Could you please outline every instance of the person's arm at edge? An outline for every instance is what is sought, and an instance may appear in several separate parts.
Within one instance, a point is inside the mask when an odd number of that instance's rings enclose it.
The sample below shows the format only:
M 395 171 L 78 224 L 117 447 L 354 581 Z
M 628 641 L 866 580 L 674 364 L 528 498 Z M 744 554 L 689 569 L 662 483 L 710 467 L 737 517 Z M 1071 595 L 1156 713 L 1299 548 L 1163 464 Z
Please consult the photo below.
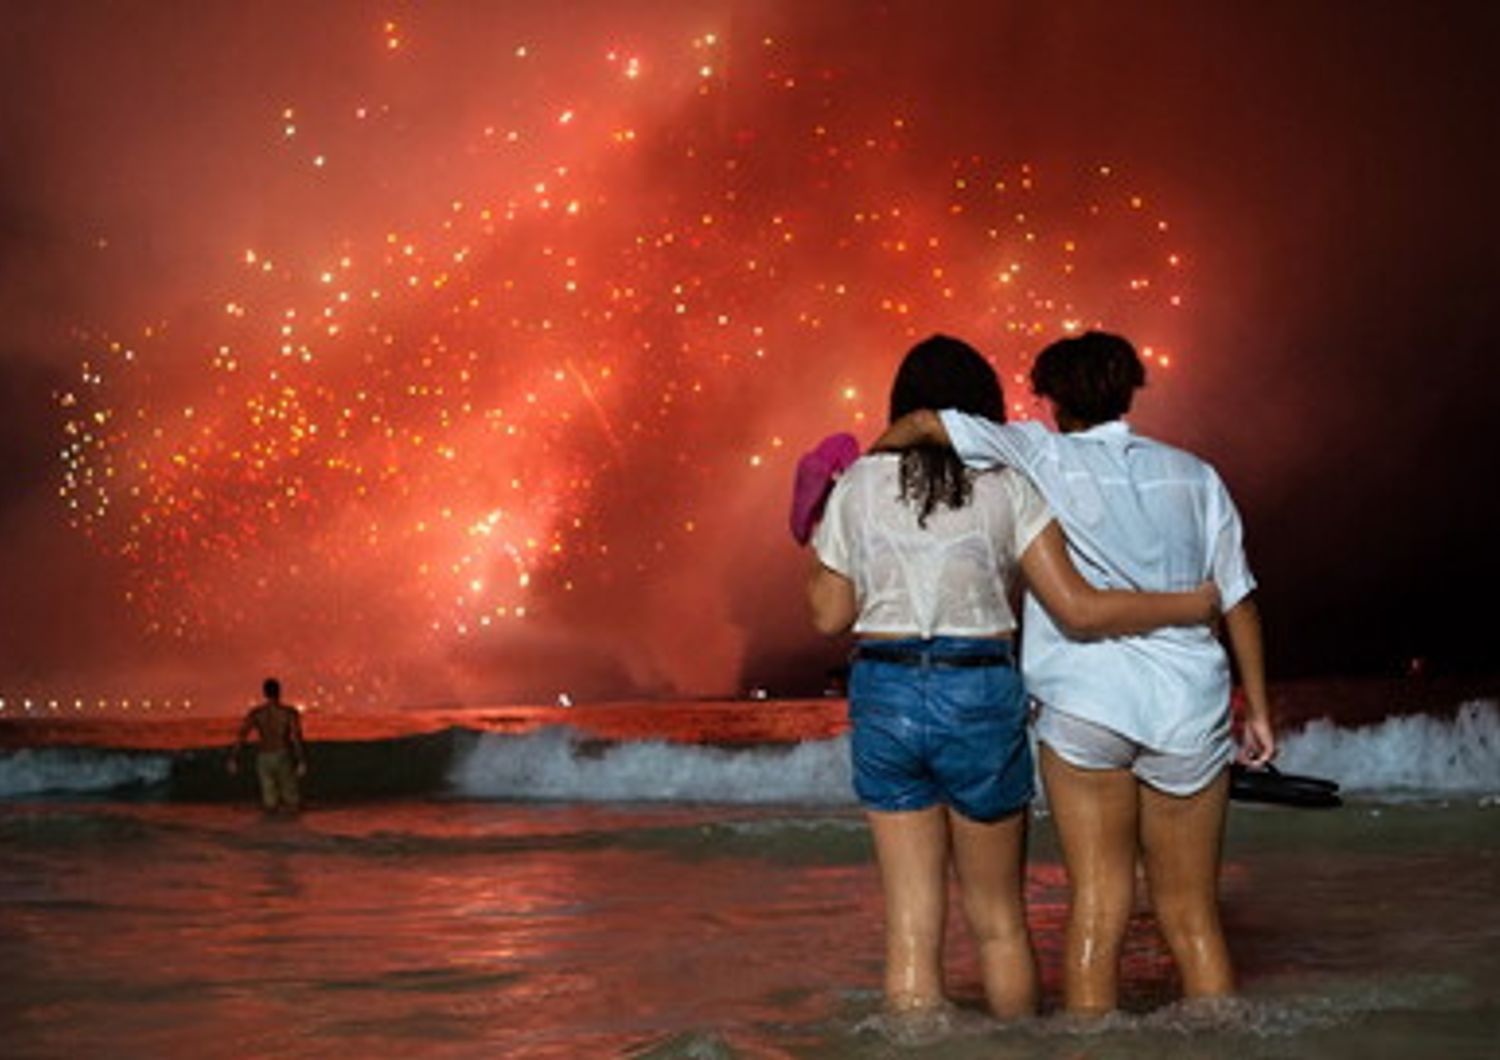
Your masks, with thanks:
M 849 579 L 826 566 L 814 557 L 806 586 L 807 597 L 814 629 L 827 636 L 834 636 L 849 630 L 857 616 L 857 606 L 853 584 Z
M 240 757 L 245 747 L 251 730 L 254 724 L 254 711 L 252 710 L 245 715 L 237 735 L 236 740 L 229 753 L 226 763 L 226 769 L 232 774 L 238 771 Z
M 305 776 L 307 771 L 307 759 L 301 720 L 301 711 L 293 707 L 289 729 L 289 745 L 292 751 L 296 771 L 298 776 Z
M 1245 596 L 1224 614 L 1225 629 L 1244 693 L 1246 705 L 1240 761 L 1252 766 L 1260 766 L 1270 762 L 1278 751 L 1265 675 L 1263 630 L 1258 607 L 1252 596 Z
M 948 432 L 940 415 L 935 410 L 916 410 L 901 417 L 889 425 L 870 447 L 871 452 L 900 450 L 919 445 L 932 445 L 949 446 L 951 442 Z
M 1031 589 L 1069 637 L 1117 636 L 1148 632 L 1164 626 L 1205 624 L 1216 617 L 1219 599 L 1216 587 L 1209 581 L 1188 592 L 1142 592 L 1096 589 L 1081 576 L 1067 554 L 1063 533 L 1054 519 L 1027 546 L 1021 557 L 1021 567 Z

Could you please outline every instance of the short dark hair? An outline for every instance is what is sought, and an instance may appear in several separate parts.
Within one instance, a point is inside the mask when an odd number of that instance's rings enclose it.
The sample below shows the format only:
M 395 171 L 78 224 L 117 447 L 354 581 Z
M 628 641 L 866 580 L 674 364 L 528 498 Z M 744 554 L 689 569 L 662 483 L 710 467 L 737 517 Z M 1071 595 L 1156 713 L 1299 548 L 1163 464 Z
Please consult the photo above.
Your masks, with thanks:
M 1005 418 L 1003 391 L 994 369 L 978 351 L 963 341 L 938 333 L 912 347 L 898 369 L 890 397 L 890 418 L 892 422 L 911 411 L 953 409 L 1003 423 Z M 970 499 L 971 476 L 951 447 L 925 445 L 903 450 L 900 469 L 901 498 L 917 508 L 919 526 L 925 527 L 927 518 L 937 507 L 963 508 Z
M 281 685 L 278 679 L 273 677 L 265 679 L 262 686 L 265 697 L 269 699 L 275 700 L 280 698 L 281 690 Z
M 1053 342 L 1039 354 L 1030 372 L 1034 394 L 1054 400 L 1061 411 L 1089 425 L 1118 419 L 1129 410 L 1135 390 L 1146 384 L 1145 367 L 1132 344 L 1121 336 L 1101 331 L 1088 332 Z

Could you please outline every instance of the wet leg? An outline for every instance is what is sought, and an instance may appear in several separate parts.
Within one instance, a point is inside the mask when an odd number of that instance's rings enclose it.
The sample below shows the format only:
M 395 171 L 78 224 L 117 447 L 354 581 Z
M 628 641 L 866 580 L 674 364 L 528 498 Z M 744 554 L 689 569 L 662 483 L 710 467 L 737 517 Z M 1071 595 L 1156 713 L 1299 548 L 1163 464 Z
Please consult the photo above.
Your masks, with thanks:
M 1137 846 L 1138 782 L 1127 769 L 1085 770 L 1070 765 L 1044 743 L 1041 748 L 1041 771 L 1072 890 L 1064 947 L 1065 1007 L 1070 1012 L 1085 1014 L 1105 1013 L 1117 1007 L 1119 963 L 1122 944 L 1132 909 Z
M 1179 968 L 1187 998 L 1223 996 L 1234 992 L 1233 973 L 1219 915 L 1217 888 L 1230 776 L 1226 770 L 1204 790 L 1182 798 L 1141 786 L 1141 836 L 1153 907 L 1163 934 Z
M 948 824 L 943 807 L 936 806 L 914 812 L 867 812 L 875 843 L 886 904 L 886 951 L 885 996 L 888 1009 L 903 1012 L 936 1007 L 943 1005 L 942 947 L 946 916 L 946 869 L 949 845 Z
M 1036 964 L 1024 908 L 1024 866 L 1028 812 L 1023 810 L 994 822 L 977 822 L 949 810 L 954 856 L 966 918 L 978 944 L 986 995 L 992 1012 L 1002 1018 L 1017 1018 L 1035 1014 L 1037 1003 L 1037 979 Z

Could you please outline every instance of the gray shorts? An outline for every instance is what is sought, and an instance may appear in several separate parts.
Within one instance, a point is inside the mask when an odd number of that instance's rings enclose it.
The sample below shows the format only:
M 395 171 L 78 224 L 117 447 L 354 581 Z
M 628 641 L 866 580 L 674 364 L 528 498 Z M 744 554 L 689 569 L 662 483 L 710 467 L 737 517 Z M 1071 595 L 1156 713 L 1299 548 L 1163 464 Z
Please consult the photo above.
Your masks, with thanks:
M 1208 786 L 1228 764 L 1234 755 L 1234 744 L 1228 733 L 1203 750 L 1189 754 L 1154 751 L 1108 728 L 1042 704 L 1036 722 L 1036 738 L 1073 767 L 1089 770 L 1128 769 L 1141 781 L 1167 794 L 1179 796 L 1192 795 Z

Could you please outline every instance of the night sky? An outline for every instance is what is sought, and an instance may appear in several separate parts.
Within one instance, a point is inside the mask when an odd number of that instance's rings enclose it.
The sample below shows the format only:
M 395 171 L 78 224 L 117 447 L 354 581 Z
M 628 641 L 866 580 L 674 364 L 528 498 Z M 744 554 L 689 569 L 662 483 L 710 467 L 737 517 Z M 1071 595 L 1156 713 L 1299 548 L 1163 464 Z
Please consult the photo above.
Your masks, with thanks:
M 911 341 L 941 329 L 994 355 L 1019 415 L 1036 409 L 1015 377 L 1033 351 L 1072 328 L 1103 325 L 1150 347 L 1150 382 L 1132 418 L 1141 430 L 1197 451 L 1218 466 L 1242 506 L 1275 678 L 1399 673 L 1416 656 L 1435 674 L 1494 674 L 1491 545 L 1497 526 L 1493 367 L 1500 171 L 1491 65 L 1500 16 L 1485 3 L 993 3 L 7 3 L 0 92 L 0 694 L 106 701 L 154 695 L 209 703 L 278 670 L 303 699 L 345 706 L 544 698 L 816 691 L 840 651 L 807 630 L 800 593 L 804 559 L 785 534 L 785 499 L 795 454 L 833 429 L 876 435 L 892 370 Z

